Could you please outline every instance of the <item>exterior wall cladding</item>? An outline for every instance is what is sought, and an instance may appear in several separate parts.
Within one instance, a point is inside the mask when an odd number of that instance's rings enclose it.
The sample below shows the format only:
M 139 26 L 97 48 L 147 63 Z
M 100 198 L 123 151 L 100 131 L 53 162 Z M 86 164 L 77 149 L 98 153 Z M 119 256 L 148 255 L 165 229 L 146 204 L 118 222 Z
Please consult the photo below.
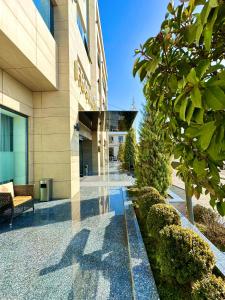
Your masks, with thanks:
M 35 4 L 33 0 L 0 0 L 0 104 L 3 108 L 10 109 L 28 116 L 28 183 L 35 183 L 37 199 L 39 195 L 39 179 L 44 178 L 54 178 L 53 198 L 71 198 L 79 192 L 80 173 L 79 168 L 79 132 L 73 126 L 78 123 L 78 111 L 103 110 L 107 109 L 107 72 L 97 0 L 52 0 L 54 15 L 54 38 L 51 33 Z M 105 163 L 108 159 L 107 150 L 107 134 L 101 131 L 91 132 L 81 124 L 82 135 L 92 141 L 92 171 L 98 174 L 103 172 Z M 85 35 L 85 40 L 80 29 L 81 24 Z

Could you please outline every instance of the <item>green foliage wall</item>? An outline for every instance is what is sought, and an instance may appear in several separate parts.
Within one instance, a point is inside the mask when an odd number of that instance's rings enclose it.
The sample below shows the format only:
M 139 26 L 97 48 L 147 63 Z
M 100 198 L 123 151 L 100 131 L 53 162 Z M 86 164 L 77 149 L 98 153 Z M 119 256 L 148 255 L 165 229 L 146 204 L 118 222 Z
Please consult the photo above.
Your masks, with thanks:
M 124 152 L 124 167 L 127 171 L 128 170 L 134 169 L 135 165 L 136 155 L 136 137 L 134 128 L 131 128 L 128 132 L 127 136 L 126 137 Z
M 150 108 L 150 103 L 151 102 L 147 101 L 144 111 L 144 119 L 141 125 L 139 133 L 139 137 L 140 137 L 138 149 L 137 160 L 135 168 L 135 173 L 137 181 L 137 186 L 151 186 L 157 189 L 160 193 L 164 194 L 168 188 L 171 182 L 170 153 L 165 145 L 164 132 L 162 126 L 160 122 L 160 116 L 154 108 Z

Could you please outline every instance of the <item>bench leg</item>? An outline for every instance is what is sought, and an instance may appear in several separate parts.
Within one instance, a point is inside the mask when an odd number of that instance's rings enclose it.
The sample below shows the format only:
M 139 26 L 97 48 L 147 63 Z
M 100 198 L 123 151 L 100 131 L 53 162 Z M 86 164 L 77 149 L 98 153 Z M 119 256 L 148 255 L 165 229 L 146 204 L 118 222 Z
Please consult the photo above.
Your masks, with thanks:
M 12 209 L 11 212 L 10 222 L 9 226 L 12 230 L 13 224 L 14 210 L 15 209 Z

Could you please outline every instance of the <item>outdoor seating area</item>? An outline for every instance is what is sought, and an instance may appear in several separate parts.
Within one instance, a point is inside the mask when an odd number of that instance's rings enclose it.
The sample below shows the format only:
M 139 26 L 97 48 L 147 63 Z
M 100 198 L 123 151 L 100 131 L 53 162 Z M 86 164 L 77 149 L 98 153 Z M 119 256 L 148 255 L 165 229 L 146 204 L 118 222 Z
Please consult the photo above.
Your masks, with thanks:
M 0 185 L 0 213 L 1 219 L 5 218 L 9 220 L 9 226 L 12 227 L 13 225 L 13 220 L 14 218 L 28 209 L 32 208 L 34 212 L 34 185 L 15 185 L 11 182 L 9 183 Z

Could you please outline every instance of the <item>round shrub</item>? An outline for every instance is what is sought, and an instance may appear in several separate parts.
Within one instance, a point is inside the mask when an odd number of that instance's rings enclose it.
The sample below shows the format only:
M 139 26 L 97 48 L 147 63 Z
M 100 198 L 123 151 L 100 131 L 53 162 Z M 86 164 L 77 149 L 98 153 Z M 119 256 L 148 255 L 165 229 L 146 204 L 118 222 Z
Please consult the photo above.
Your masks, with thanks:
M 147 228 L 148 232 L 152 237 L 157 238 L 159 237 L 159 231 L 165 227 L 167 225 L 181 225 L 181 222 L 179 214 L 173 206 L 166 204 L 156 204 L 151 207 L 147 216 Z
M 207 277 L 200 281 L 198 281 L 193 285 L 192 292 L 192 299 L 195 300 L 204 300 L 202 299 L 209 300 L 224 300 L 225 298 L 225 281 L 221 278 L 214 275 L 212 275 Z
M 194 209 L 194 214 L 195 220 L 197 223 L 206 224 L 206 225 L 213 222 L 217 220 L 217 215 L 212 209 L 204 207 L 198 204 L 194 206 L 193 211 Z
M 159 247 L 158 259 L 161 271 L 164 276 L 168 277 L 175 278 L 179 284 L 184 284 L 193 282 L 200 279 L 210 273 L 215 265 L 215 261 L 214 256 L 209 247 L 207 243 L 203 240 L 195 233 L 189 229 L 185 229 L 179 226 L 175 225 L 165 226 L 160 232 Z
M 160 195 L 158 191 L 154 189 L 154 191 L 148 192 L 148 193 L 144 195 L 139 197 L 136 201 L 137 206 L 139 209 L 140 217 L 145 220 L 146 220 L 148 213 L 151 207 L 156 204 L 166 204 L 166 199 Z

